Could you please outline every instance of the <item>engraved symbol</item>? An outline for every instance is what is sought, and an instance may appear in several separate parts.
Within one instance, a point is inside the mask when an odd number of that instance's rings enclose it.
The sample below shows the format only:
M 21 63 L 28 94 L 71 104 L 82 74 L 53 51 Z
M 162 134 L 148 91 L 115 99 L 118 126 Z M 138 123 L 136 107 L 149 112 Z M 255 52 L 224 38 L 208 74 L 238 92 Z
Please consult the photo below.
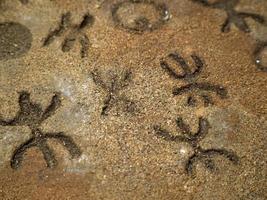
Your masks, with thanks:
M 213 172 L 216 168 L 215 164 L 212 158 L 216 156 L 221 156 L 231 161 L 234 165 L 238 164 L 239 160 L 238 156 L 234 152 L 223 149 L 218 149 L 214 148 L 210 149 L 203 149 L 200 145 L 200 141 L 203 140 L 208 133 L 210 126 L 207 120 L 201 117 L 199 120 L 199 127 L 197 133 L 192 133 L 188 124 L 185 124 L 182 118 L 177 118 L 176 123 L 177 126 L 181 131 L 183 133 L 177 136 L 172 135 L 167 131 L 163 129 L 159 126 L 154 126 L 154 129 L 157 136 L 167 141 L 176 142 L 181 142 L 189 144 L 193 148 L 193 153 L 188 159 L 185 165 L 185 169 L 186 173 L 190 175 L 194 175 L 194 168 L 197 162 L 202 162 L 207 169 Z
M 73 48 L 76 41 L 78 40 L 81 46 L 81 48 L 80 52 L 81 58 L 83 58 L 87 57 L 90 44 L 89 39 L 85 33 L 84 33 L 86 29 L 87 28 L 91 27 L 94 23 L 94 17 L 91 15 L 89 13 L 83 16 L 83 19 L 79 25 L 72 25 L 71 22 L 71 16 L 70 12 L 65 13 L 67 14 L 62 15 L 61 20 L 59 26 L 48 34 L 44 41 L 43 46 L 48 46 L 54 41 L 56 37 L 58 37 L 62 36 L 65 32 L 69 32 L 68 33 L 65 37 L 63 42 L 62 43 L 61 48 L 63 52 L 68 52 Z
M 0 60 L 18 58 L 24 55 L 30 50 L 32 42 L 32 35 L 29 29 L 23 25 L 15 22 L 6 22 L 4 23 L 0 23 Z
M 183 86 L 179 88 L 174 88 L 173 91 L 173 95 L 181 95 L 185 93 L 190 92 L 197 90 L 204 91 L 212 92 L 214 93 L 222 99 L 227 98 L 227 92 L 225 88 L 221 86 L 217 85 L 213 85 L 209 83 L 190 83 L 190 84 Z M 214 105 L 214 103 L 211 96 L 204 94 L 199 94 L 201 98 L 202 98 L 204 102 L 204 106 L 206 107 L 210 105 Z M 187 101 L 189 106 L 195 106 L 196 102 L 196 101 L 193 96 L 189 96 Z
M 227 14 L 227 18 L 222 26 L 221 31 L 224 32 L 229 32 L 231 28 L 232 23 L 233 24 L 240 30 L 244 32 L 249 32 L 251 31 L 248 25 L 245 20 L 246 18 L 250 18 L 257 22 L 261 24 L 266 24 L 266 21 L 263 16 L 257 14 L 251 13 L 242 12 L 238 12 L 235 10 L 235 6 L 237 6 L 239 2 L 239 0 L 218 0 L 212 3 L 211 3 L 207 0 L 193 0 L 191 1 L 196 2 L 202 4 L 203 6 L 218 9 L 224 10 Z
M 267 72 L 267 65 L 264 65 L 263 60 L 262 62 L 263 55 L 264 57 L 263 53 L 265 52 L 267 52 L 267 42 L 262 42 L 264 43 L 259 44 L 255 51 L 254 52 L 255 62 L 259 70 L 264 71 L 262 72 Z M 264 54 L 267 55 L 266 53 Z
M 110 74 L 110 78 L 111 79 L 106 82 L 102 80 L 104 79 L 100 77 L 99 72 L 96 71 L 92 72 L 93 81 L 94 81 L 96 85 L 100 86 L 107 94 L 107 96 L 104 102 L 104 107 L 103 105 L 102 110 L 101 115 L 102 115 L 106 116 L 116 104 L 122 103 L 124 113 L 125 112 L 129 112 L 131 113 L 135 111 L 135 103 L 127 98 L 127 97 L 120 95 L 120 91 L 129 85 L 129 83 L 132 79 L 132 74 L 130 71 L 126 70 L 121 74 L 119 75 L 115 73 L 111 72 Z
M 132 32 L 137 33 L 142 33 L 146 31 L 152 31 L 158 28 L 162 25 L 168 20 L 170 19 L 170 14 L 166 5 L 164 4 L 158 4 L 151 0 L 125 0 L 125 1 L 115 4 L 112 9 L 112 15 L 115 25 Z M 148 13 L 153 13 L 153 11 L 148 10 L 147 12 L 142 11 L 142 7 L 146 8 L 151 7 L 152 7 L 154 11 L 154 14 L 158 16 L 154 18 L 156 19 L 149 19 L 153 17 L 148 17 Z
M 169 65 L 168 62 L 163 59 L 161 60 L 160 64 L 162 68 L 171 78 L 176 79 L 181 79 L 186 81 L 189 82 L 188 84 L 179 88 L 174 88 L 173 91 L 173 95 L 178 96 L 176 95 L 181 95 L 185 93 L 190 93 L 190 94 L 187 100 L 187 105 L 190 106 L 196 106 L 197 102 L 196 98 L 191 94 L 193 93 L 198 95 L 202 98 L 204 102 L 204 106 L 206 107 L 214 104 L 214 102 L 212 98 L 209 94 L 206 94 L 207 92 L 216 94 L 219 98 L 223 99 L 227 98 L 227 90 L 223 87 L 219 85 L 215 85 L 210 83 L 198 83 L 194 81 L 194 77 L 195 78 L 200 75 L 203 69 L 204 65 L 204 61 L 194 54 L 192 55 L 191 56 L 195 64 L 195 66 L 191 67 L 187 64 L 185 60 L 176 52 L 168 55 L 168 57 L 175 61 L 181 67 L 182 73 L 175 72 L 177 71 Z
M 29 148 L 36 147 L 42 152 L 48 168 L 52 168 L 57 165 L 57 161 L 54 154 L 53 150 L 48 146 L 47 141 L 50 139 L 56 140 L 62 144 L 66 148 L 70 154 L 72 158 L 78 157 L 81 155 L 81 151 L 79 148 L 69 136 L 65 136 L 63 132 L 55 133 L 45 133 L 39 128 L 44 121 L 54 114 L 56 110 L 60 107 L 61 103 L 60 99 L 59 94 L 55 94 L 52 98 L 50 105 L 44 111 L 39 104 L 33 103 L 30 99 L 30 95 L 28 92 L 22 91 L 19 97 L 19 103 L 20 109 L 14 119 L 6 120 L 0 119 L 0 125 L 5 126 L 27 126 L 31 129 L 32 136 L 31 138 L 19 146 L 14 152 L 11 159 L 11 167 L 14 169 L 18 169 L 21 165 L 24 155 Z
M 182 74 L 178 74 L 175 70 L 170 67 L 168 63 L 164 60 L 161 61 L 161 66 L 172 78 L 177 79 L 188 79 L 193 78 L 200 74 L 203 68 L 204 64 L 202 60 L 196 55 L 193 54 L 191 57 L 195 63 L 196 68 L 193 72 L 190 68 L 184 59 L 176 52 L 175 53 L 171 53 L 167 56 L 170 58 L 180 65 L 183 72 Z

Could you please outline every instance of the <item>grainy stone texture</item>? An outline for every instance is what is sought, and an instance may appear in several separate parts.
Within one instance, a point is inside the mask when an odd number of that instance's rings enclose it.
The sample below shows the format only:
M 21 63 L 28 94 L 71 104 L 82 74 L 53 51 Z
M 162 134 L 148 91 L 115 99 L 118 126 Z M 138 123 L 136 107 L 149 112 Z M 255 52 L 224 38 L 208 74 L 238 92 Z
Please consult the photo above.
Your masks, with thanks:
M 267 75 L 265 66 L 266 60 L 266 47 L 255 55 L 255 50 L 267 42 L 267 22 L 245 16 L 245 22 L 251 31 L 244 30 L 232 23 L 228 32 L 222 32 L 222 27 L 228 16 L 224 9 L 207 6 L 188 0 L 125 1 L 83 0 L 44 0 L 14 1 L 2 0 L 0 4 L 0 166 L 0 199 L 138 199 L 251 200 L 266 200 L 267 122 Z M 234 7 L 235 11 L 241 13 L 254 13 L 267 18 L 267 4 L 265 0 L 241 0 Z M 188 141 L 189 133 L 201 136 L 196 143 Z M 73 141 L 82 153 L 73 153 Z M 12 161 L 17 163 L 22 158 L 20 166 L 12 168 Z M 45 41 L 51 34 L 53 39 L 46 46 Z M 184 87 L 188 88 L 181 94 L 176 91 Z M 189 74 L 187 78 L 174 76 L 184 74 Z M 55 138 L 48 134 L 62 133 Z M 201 70 L 194 73 L 195 65 Z M 176 57 L 167 56 L 176 52 Z M 186 140 L 182 141 L 181 136 L 187 136 Z M 193 159 L 194 152 L 199 156 Z M 201 124 L 200 119 L 207 121 Z M 55 158 L 57 165 L 52 164 Z M 195 151 L 200 147 L 203 151 Z

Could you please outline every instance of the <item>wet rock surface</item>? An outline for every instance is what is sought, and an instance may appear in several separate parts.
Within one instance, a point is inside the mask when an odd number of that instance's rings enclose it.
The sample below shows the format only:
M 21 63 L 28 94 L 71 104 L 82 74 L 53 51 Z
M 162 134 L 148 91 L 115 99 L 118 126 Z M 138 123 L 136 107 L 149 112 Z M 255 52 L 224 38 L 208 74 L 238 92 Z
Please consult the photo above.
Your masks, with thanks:
M 9 1 L 5 0 L 0 2 L 0 193 L 0 199 L 200 199 L 245 199 L 266 199 L 266 184 L 267 86 L 266 61 L 267 5 L 264 0 L 238 0 L 212 1 L 185 0 L 177 1 L 144 0 L 106 1 L 64 0 Z

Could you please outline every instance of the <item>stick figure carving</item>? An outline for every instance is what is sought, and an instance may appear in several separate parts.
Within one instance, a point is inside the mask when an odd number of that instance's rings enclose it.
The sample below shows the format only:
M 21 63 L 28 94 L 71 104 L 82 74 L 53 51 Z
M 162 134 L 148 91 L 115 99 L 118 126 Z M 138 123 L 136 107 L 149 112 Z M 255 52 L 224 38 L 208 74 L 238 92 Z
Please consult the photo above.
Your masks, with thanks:
M 14 152 L 11 159 L 11 167 L 14 169 L 18 169 L 21 165 L 23 157 L 27 150 L 33 147 L 36 147 L 42 152 L 48 168 L 52 168 L 57 165 L 57 161 L 54 154 L 53 150 L 48 146 L 47 141 L 50 139 L 56 140 L 62 144 L 66 148 L 70 154 L 72 158 L 78 157 L 81 155 L 81 151 L 78 146 L 74 143 L 73 139 L 66 135 L 62 132 L 56 133 L 45 133 L 39 128 L 44 121 L 54 114 L 56 110 L 60 107 L 61 103 L 59 94 L 57 93 L 53 96 L 50 104 L 47 108 L 43 110 L 39 104 L 35 103 L 30 100 L 30 93 L 23 91 L 20 94 L 18 102 L 19 103 L 20 109 L 17 114 L 13 119 L 9 120 L 0 119 L 0 126 L 28 126 L 30 129 L 32 134 L 31 138 L 19 146 Z
M 126 112 L 134 112 L 135 110 L 135 103 L 127 98 L 127 97 L 121 95 L 120 92 L 123 89 L 128 86 L 132 78 L 132 73 L 128 70 L 125 71 L 120 75 L 111 72 L 110 74 L 111 76 L 111 80 L 107 81 L 105 81 L 100 77 L 99 73 L 95 70 L 92 74 L 93 80 L 94 81 L 96 85 L 100 86 L 107 94 L 107 96 L 104 102 L 104 106 L 102 108 L 101 115 L 102 115 L 106 116 L 116 104 L 121 103 L 123 103 L 124 108 L 122 109 Z
M 167 141 L 176 142 L 181 142 L 189 144 L 193 148 L 193 153 L 186 162 L 185 166 L 185 170 L 188 175 L 194 175 L 194 168 L 196 163 L 202 162 L 207 169 L 214 172 L 216 166 L 212 158 L 216 156 L 221 156 L 227 159 L 234 164 L 238 164 L 239 160 L 238 156 L 234 152 L 223 149 L 214 149 L 216 148 L 208 149 L 203 149 L 200 145 L 200 141 L 203 140 L 208 133 L 210 126 L 207 120 L 201 117 L 199 119 L 199 127 L 197 133 L 192 133 L 188 124 L 184 123 L 183 119 L 179 117 L 176 121 L 177 127 L 181 130 L 182 134 L 176 136 L 172 135 L 167 131 L 163 129 L 159 126 L 154 126 L 154 129 L 157 136 Z
M 206 107 L 214 104 L 212 97 L 208 94 L 205 93 L 215 93 L 218 97 L 222 99 L 227 98 L 227 90 L 223 87 L 219 85 L 215 85 L 210 83 L 202 82 L 204 83 L 198 83 L 193 79 L 200 75 L 203 69 L 204 65 L 204 61 L 198 56 L 194 54 L 192 55 L 191 56 L 195 64 L 195 66 L 194 67 L 190 67 L 184 59 L 179 53 L 175 52 L 168 55 L 168 57 L 175 61 L 181 68 L 183 72 L 181 73 L 177 73 L 175 69 L 171 67 L 165 59 L 161 60 L 160 64 L 163 70 L 172 78 L 178 80 L 180 79 L 188 82 L 188 84 L 184 86 L 178 88 L 174 88 L 172 93 L 176 96 L 181 95 L 185 93 L 192 93 L 196 94 L 202 98 L 204 102 L 204 106 Z M 190 94 L 187 100 L 187 105 L 190 106 L 196 106 L 197 102 L 196 97 L 195 99 L 194 95 Z
M 264 71 L 262 72 L 267 72 L 267 66 L 265 66 L 262 62 L 262 54 L 265 49 L 266 52 L 267 48 L 267 42 L 263 42 L 259 44 L 254 52 L 255 62 L 259 70 Z
M 80 24 L 76 25 L 72 25 L 71 22 L 71 14 L 72 13 L 68 12 L 67 13 L 62 15 L 61 20 L 61 21 L 58 27 L 49 33 L 47 37 L 44 39 L 43 46 L 48 46 L 54 41 L 56 37 L 58 37 L 62 36 L 65 32 L 69 32 L 68 33 L 65 37 L 63 42 L 62 43 L 61 48 L 63 52 L 69 52 L 73 47 L 76 41 L 78 40 L 81 46 L 81 48 L 80 52 L 81 58 L 83 58 L 87 57 L 90 43 L 89 44 L 89 39 L 85 33 L 84 33 L 86 29 L 87 28 L 91 27 L 94 23 L 94 17 L 91 15 L 89 13 L 83 16 L 83 19 Z
M 239 2 L 239 0 L 218 0 L 214 3 L 210 3 L 209 0 L 191 0 L 194 2 L 202 4 L 203 6 L 218 9 L 224 10 L 227 14 L 227 18 L 223 24 L 221 30 L 223 32 L 229 32 L 232 24 L 233 24 L 240 30 L 244 32 L 249 32 L 251 31 L 248 25 L 245 20 L 246 18 L 250 18 L 257 22 L 261 24 L 265 24 L 266 26 L 266 21 L 264 17 L 260 15 L 252 13 L 240 12 L 235 11 L 235 6 L 237 6 Z

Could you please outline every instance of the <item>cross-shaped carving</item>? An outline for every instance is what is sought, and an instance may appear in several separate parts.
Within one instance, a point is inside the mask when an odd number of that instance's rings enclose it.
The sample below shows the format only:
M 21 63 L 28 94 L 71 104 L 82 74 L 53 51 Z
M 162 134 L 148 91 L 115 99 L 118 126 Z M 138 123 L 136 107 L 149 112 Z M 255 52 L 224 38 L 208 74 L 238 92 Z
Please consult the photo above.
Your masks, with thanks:
M 72 158 L 78 157 L 81 155 L 81 151 L 75 143 L 71 137 L 67 136 L 62 132 L 56 133 L 45 133 L 39 128 L 43 122 L 54 114 L 56 110 L 60 107 L 61 103 L 59 94 L 57 93 L 53 96 L 50 104 L 47 108 L 43 110 L 40 104 L 35 103 L 30 100 L 30 93 L 22 90 L 19 97 L 19 103 L 20 109 L 17 114 L 13 119 L 9 120 L 5 120 L 0 118 L 0 126 L 29 126 L 32 135 L 30 139 L 20 145 L 14 152 L 11 159 L 11 167 L 14 169 L 18 169 L 21 165 L 24 155 L 29 148 L 36 147 L 42 152 L 48 168 L 52 168 L 57 165 L 57 161 L 54 154 L 53 150 L 47 145 L 47 140 L 52 139 L 56 140 L 62 144 L 66 148 L 70 154 Z

